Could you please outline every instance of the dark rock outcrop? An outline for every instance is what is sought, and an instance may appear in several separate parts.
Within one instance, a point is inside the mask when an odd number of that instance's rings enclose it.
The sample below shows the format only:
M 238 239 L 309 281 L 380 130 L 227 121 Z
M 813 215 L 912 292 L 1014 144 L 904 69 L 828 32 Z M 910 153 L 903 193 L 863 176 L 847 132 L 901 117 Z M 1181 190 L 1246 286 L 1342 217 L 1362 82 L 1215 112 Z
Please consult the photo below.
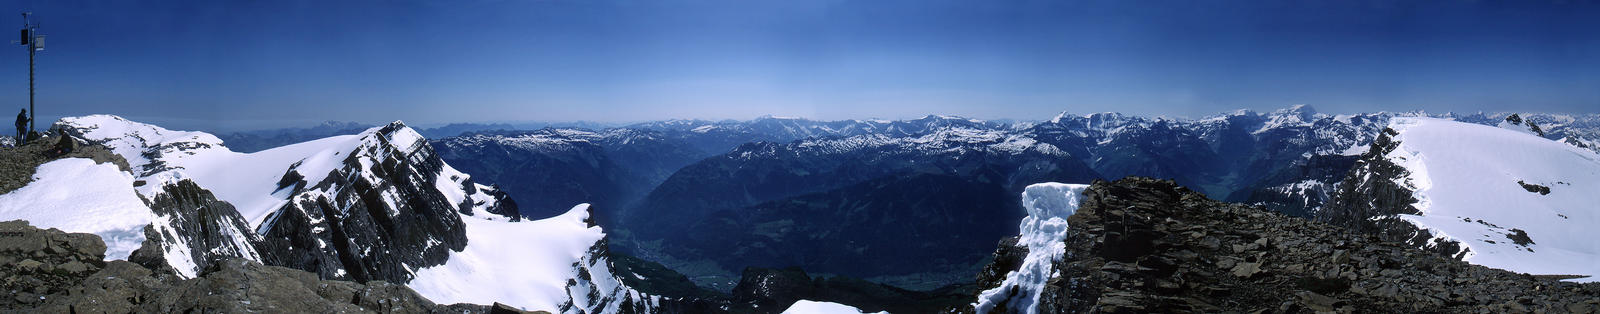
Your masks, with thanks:
M 392 143 L 397 133 L 413 132 L 397 121 L 363 138 L 363 144 L 344 157 L 340 168 L 334 170 L 319 182 L 306 182 L 304 178 L 315 175 L 301 172 L 299 164 L 289 170 L 279 188 L 291 189 L 289 203 L 269 217 L 258 230 L 269 243 L 260 250 L 265 263 L 316 272 L 323 278 L 363 281 L 378 280 L 409 282 L 413 275 L 409 270 L 442 264 L 448 257 L 448 251 L 463 249 L 466 243 L 465 229 L 457 211 L 470 211 L 473 204 L 454 204 L 435 187 L 444 165 L 425 141 Z
M 1526 120 L 1521 117 L 1517 114 L 1511 114 L 1505 118 L 1504 121 L 1517 126 L 1525 126 L 1532 132 L 1541 137 L 1545 137 L 1546 133 L 1536 124 L 1532 121 Z
M 1168 181 L 1140 178 L 1128 178 L 1111 182 L 1097 180 L 1086 192 L 1078 210 L 1070 218 L 1065 257 L 1053 265 L 1060 275 L 1050 279 L 1040 296 L 1040 313 L 1305 312 L 1383 313 L 1404 312 L 1565 312 L 1588 313 L 1600 311 L 1600 284 L 1577 284 L 1478 266 L 1413 248 L 1401 242 L 1392 242 L 1321 223 L 1267 211 L 1258 207 L 1218 202 Z
M 211 192 L 200 187 L 188 179 L 163 186 L 163 193 L 146 202 L 157 216 L 166 221 L 144 227 L 146 242 L 129 256 L 128 260 L 162 273 L 184 273 L 192 275 L 223 260 L 234 258 L 262 259 L 256 249 L 264 244 L 264 240 L 254 232 L 231 204 L 217 199 Z M 189 256 L 191 265 L 170 265 L 165 255 L 167 251 L 179 251 L 174 255 Z M 185 267 L 182 271 L 173 267 Z
M 1019 237 L 1009 237 L 1000 241 L 997 250 L 993 253 L 991 261 L 978 273 L 976 283 L 979 287 L 992 287 L 1000 285 L 1005 279 L 1008 272 L 1018 269 L 1022 266 L 1026 257 L 1029 252 L 1028 248 L 1018 244 Z
M 48 295 L 63 293 L 69 290 L 78 279 L 98 271 L 107 266 L 103 260 L 106 247 L 97 235 L 78 233 L 66 233 L 56 229 L 43 230 L 30 226 L 25 220 L 0 222 L 0 291 L 9 292 L 8 296 L 0 299 L 0 309 L 16 309 L 29 307 L 47 299 Z
M 1541 195 L 1548 195 L 1550 192 L 1550 187 L 1537 184 L 1530 184 L 1520 180 L 1516 182 L 1524 189 L 1529 192 L 1533 193 L 1537 193 Z
M 811 278 L 802 270 L 796 267 L 782 269 L 748 268 L 744 270 L 739 283 L 734 289 L 732 296 L 736 302 L 748 303 L 758 308 L 783 308 L 799 300 L 809 298 L 815 293 Z

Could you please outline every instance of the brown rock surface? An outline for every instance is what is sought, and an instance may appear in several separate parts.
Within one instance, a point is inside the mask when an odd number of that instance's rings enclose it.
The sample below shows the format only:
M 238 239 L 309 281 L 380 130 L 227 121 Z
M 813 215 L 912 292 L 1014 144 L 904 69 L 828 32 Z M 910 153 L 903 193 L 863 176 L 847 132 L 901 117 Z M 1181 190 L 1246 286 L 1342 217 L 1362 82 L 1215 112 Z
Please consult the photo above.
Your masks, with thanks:
M 1473 265 L 1396 242 L 1389 242 L 1318 222 L 1286 216 L 1251 206 L 1218 202 L 1168 181 L 1132 177 L 1112 182 L 1097 181 L 1088 189 L 1078 210 L 1070 218 L 1066 257 L 1054 265 L 1061 275 L 1051 280 L 1041 296 L 1040 310 L 1045 313 L 1127 312 L 1362 313 L 1500 313 L 1509 312 L 1600 313 L 1600 284 L 1579 284 Z

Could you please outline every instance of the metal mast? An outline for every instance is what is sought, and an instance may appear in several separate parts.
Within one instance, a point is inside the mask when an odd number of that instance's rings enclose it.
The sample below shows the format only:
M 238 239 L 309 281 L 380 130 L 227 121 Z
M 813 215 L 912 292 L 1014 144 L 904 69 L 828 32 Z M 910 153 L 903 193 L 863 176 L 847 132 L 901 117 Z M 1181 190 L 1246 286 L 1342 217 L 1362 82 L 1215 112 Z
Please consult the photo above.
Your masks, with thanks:
M 30 20 L 31 12 L 22 13 L 24 20 L 24 26 L 21 32 L 21 39 L 18 43 L 27 47 L 29 54 L 29 115 L 28 132 L 33 134 L 36 122 L 35 97 L 35 64 L 36 52 L 44 50 L 43 39 L 44 36 L 37 34 L 38 30 L 38 25 Z

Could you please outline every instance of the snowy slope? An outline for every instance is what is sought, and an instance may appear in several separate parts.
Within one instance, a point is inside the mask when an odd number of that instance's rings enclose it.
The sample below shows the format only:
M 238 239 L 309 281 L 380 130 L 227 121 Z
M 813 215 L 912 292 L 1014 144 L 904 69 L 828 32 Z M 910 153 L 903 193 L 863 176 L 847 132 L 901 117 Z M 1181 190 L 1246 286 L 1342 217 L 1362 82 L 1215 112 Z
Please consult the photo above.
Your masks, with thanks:
M 1401 215 L 1402 219 L 1429 231 L 1436 239 L 1457 241 L 1468 249 L 1465 260 L 1475 264 L 1533 274 L 1600 275 L 1600 234 L 1593 227 L 1600 224 L 1600 176 L 1600 154 L 1536 136 L 1530 132 L 1428 118 L 1395 118 L 1389 126 L 1400 133 L 1394 137 L 1400 146 L 1385 157 L 1411 172 L 1403 179 L 1414 191 L 1420 215 Z M 1512 240 L 1519 237 L 1520 230 L 1532 243 Z M 1548 193 L 1532 192 L 1529 189 L 1548 188 Z M 1579 281 L 1598 281 L 1598 277 L 1588 277 Z
M 788 308 L 780 313 L 785 314 L 859 314 L 866 313 L 859 309 L 851 306 L 837 303 L 806 300 L 798 300 Z M 876 312 L 875 313 L 885 314 L 888 312 Z
M 39 228 L 56 228 L 68 232 L 92 233 L 100 236 L 107 244 L 106 260 L 125 259 L 146 240 L 142 229 L 158 218 L 132 189 L 133 178 L 112 163 L 98 164 L 89 159 L 71 158 L 48 162 L 38 167 L 31 183 L 19 189 L 0 196 L 0 221 L 22 219 Z
M 563 215 L 534 221 L 510 222 L 487 215 L 479 217 L 463 216 L 470 241 L 464 250 L 451 253 L 447 264 L 416 270 L 416 278 L 407 285 L 434 302 L 488 304 L 499 302 L 528 310 L 542 310 L 556 312 L 590 311 L 590 306 L 603 304 L 605 308 L 592 310 L 602 313 L 614 313 L 627 306 L 624 298 L 638 302 L 654 303 L 654 297 L 645 296 L 624 286 L 611 272 L 610 264 L 592 251 L 605 237 L 602 228 L 589 224 L 589 204 L 579 204 Z
M 1068 227 L 1067 218 L 1076 211 L 1083 192 L 1089 185 L 1054 183 L 1036 183 L 1028 186 L 1022 194 L 1023 205 L 1029 212 L 1020 225 L 1021 231 L 1017 245 L 1028 248 L 1028 253 L 1019 269 L 1008 273 L 998 287 L 981 292 L 975 308 L 978 313 L 987 313 L 1003 302 L 1009 302 L 1006 307 L 1026 313 L 1038 313 L 1038 297 L 1047 281 L 1056 274 L 1053 265 L 1065 253 L 1065 239 Z

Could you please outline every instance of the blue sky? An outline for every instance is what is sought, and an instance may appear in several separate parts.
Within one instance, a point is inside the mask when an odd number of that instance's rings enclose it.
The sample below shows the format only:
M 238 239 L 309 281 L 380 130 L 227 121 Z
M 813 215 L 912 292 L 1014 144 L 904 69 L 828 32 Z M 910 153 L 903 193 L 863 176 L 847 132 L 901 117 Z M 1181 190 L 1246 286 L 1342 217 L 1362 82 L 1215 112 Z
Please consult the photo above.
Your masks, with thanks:
M 242 129 L 309 124 L 327 120 L 374 122 L 402 119 L 415 124 L 469 121 L 633 121 L 673 118 L 749 119 L 763 114 L 794 115 L 823 119 L 917 117 L 928 114 L 953 114 L 984 118 L 1046 119 L 1058 112 L 1116 111 L 1144 115 L 1196 116 L 1242 108 L 1266 110 L 1304 103 L 1329 113 L 1385 110 L 1598 112 L 1600 103 L 1600 4 L 1527 1 L 485 1 L 56 1 L 5 1 L 11 25 L 20 27 L 20 11 L 34 10 L 50 38 L 39 64 L 41 116 L 111 113 L 184 128 Z M 11 86 L 1 102 L 25 106 L 26 51 L 15 46 L 0 53 L 0 86 Z

